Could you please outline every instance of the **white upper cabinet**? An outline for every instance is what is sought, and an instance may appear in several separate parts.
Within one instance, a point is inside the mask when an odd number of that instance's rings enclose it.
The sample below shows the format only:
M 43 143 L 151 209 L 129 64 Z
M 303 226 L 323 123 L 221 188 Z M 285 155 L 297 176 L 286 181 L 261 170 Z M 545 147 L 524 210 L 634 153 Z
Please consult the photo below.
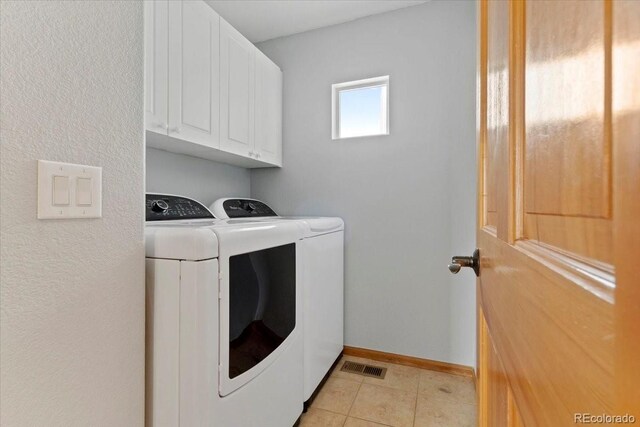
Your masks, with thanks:
M 272 61 L 258 50 L 255 56 L 255 131 L 254 155 L 260 160 L 277 165 L 282 165 L 282 72 Z
M 173 137 L 217 148 L 219 144 L 219 76 L 220 59 L 219 48 L 219 16 L 205 3 L 200 0 L 169 2 L 169 52 L 168 91 L 168 134 Z
M 144 2 L 145 12 L 145 33 L 145 119 L 147 130 L 166 135 L 168 126 L 168 109 L 167 103 L 168 79 L 168 0 Z
M 280 69 L 202 0 L 171 1 L 145 1 L 145 122 L 147 146 L 250 168 L 282 165 L 282 74 Z
M 221 115 L 221 129 L 220 148 L 226 151 L 252 157 L 254 153 L 254 135 L 255 71 L 255 54 L 256 48 L 242 35 L 223 19 L 221 19 L 220 31 L 221 77 Z

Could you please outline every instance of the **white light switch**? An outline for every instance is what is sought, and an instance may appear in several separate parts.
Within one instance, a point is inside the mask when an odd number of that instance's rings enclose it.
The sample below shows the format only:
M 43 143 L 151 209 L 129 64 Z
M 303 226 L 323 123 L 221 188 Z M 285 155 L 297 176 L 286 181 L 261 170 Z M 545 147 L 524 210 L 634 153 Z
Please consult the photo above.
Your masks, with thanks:
M 69 176 L 53 176 L 53 204 L 57 206 L 65 206 L 69 205 Z
M 77 178 L 76 185 L 76 204 L 80 206 L 91 206 L 92 202 L 92 178 Z
M 37 218 L 42 219 L 87 218 L 101 218 L 101 208 L 102 200 L 101 196 L 102 174 L 102 168 L 98 167 L 38 160 L 38 207 Z

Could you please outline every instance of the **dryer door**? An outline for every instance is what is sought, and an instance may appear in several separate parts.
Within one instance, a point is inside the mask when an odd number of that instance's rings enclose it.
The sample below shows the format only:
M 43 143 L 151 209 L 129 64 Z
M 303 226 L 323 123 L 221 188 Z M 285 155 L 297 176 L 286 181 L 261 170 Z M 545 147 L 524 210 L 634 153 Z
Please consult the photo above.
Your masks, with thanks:
M 301 304 L 296 286 L 299 268 L 297 268 L 296 243 L 291 242 L 220 257 L 221 278 L 220 311 L 220 395 L 225 396 L 242 386 L 258 375 L 272 363 L 286 349 L 297 335 L 298 309 Z

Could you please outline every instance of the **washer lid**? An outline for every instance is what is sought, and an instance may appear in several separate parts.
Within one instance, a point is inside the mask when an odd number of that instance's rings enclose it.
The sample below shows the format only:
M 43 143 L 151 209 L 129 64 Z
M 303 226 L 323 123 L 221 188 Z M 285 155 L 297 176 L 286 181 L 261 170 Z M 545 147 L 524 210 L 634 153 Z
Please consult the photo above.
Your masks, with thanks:
M 281 217 L 279 218 L 290 220 L 297 220 L 306 224 L 307 232 L 306 236 L 310 236 L 329 233 L 344 230 L 344 221 L 338 217 L 315 217 L 293 216 L 288 217 Z
M 151 258 L 155 258 L 198 261 L 218 257 L 218 239 L 211 227 L 213 221 L 200 221 L 200 225 L 195 221 L 185 221 L 184 223 L 174 222 L 157 223 L 152 225 L 148 224 L 145 228 L 145 243 L 146 257 Z
M 275 221 L 270 221 L 265 218 L 257 221 L 237 220 L 239 219 L 222 220 L 217 223 L 211 228 L 218 238 L 219 246 L 219 258 L 223 258 L 239 254 L 247 253 L 288 244 L 293 243 L 305 237 L 304 223 L 297 221 L 284 221 L 279 219 Z
M 218 240 L 215 234 L 208 227 L 214 224 L 216 220 L 212 213 L 203 205 L 195 200 L 187 197 L 167 194 L 147 193 L 145 207 L 146 212 L 145 247 L 147 257 L 156 258 L 186 260 L 203 260 L 218 257 Z

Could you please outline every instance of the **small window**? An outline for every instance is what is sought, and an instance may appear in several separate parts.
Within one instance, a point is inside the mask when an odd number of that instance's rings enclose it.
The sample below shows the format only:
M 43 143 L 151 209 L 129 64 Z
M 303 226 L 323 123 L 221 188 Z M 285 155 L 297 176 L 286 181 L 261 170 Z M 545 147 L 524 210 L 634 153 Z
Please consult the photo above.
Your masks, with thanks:
M 336 84 L 332 84 L 332 139 L 338 139 L 389 134 L 389 110 L 388 106 L 389 76 L 383 76 L 368 79 Z

